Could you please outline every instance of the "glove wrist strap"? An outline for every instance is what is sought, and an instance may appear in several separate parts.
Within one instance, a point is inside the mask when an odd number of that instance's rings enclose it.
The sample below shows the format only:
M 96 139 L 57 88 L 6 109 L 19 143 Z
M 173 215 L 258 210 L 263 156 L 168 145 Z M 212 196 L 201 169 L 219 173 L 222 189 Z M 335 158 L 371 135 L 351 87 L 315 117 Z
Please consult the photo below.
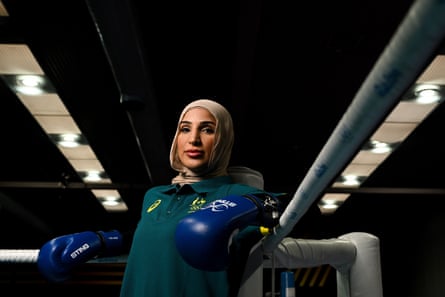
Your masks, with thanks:
M 101 248 L 100 250 L 99 255 L 106 251 L 106 242 L 104 237 L 101 231 L 96 231 L 98 232 L 95 232 L 99 238 L 101 244 Z

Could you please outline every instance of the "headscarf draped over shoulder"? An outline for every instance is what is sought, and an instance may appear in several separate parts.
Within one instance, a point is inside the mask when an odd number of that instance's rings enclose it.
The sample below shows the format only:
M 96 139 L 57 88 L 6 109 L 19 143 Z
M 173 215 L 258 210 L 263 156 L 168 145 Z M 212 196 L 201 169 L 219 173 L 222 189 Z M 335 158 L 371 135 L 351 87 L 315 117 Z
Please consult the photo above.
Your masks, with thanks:
M 172 168 L 180 173 L 177 176 L 173 178 L 172 183 L 177 183 L 181 184 L 192 183 L 205 179 L 213 177 L 227 175 L 227 169 L 230 161 L 232 149 L 234 141 L 234 131 L 232 117 L 226 108 L 217 102 L 207 99 L 198 99 L 188 104 L 183 110 L 179 118 L 175 135 L 172 142 L 170 153 L 170 163 Z M 179 126 L 186 112 L 197 107 L 207 109 L 216 119 L 215 142 L 210 158 L 207 170 L 197 173 L 192 171 L 184 166 L 178 158 L 177 149 L 177 138 L 179 131 Z

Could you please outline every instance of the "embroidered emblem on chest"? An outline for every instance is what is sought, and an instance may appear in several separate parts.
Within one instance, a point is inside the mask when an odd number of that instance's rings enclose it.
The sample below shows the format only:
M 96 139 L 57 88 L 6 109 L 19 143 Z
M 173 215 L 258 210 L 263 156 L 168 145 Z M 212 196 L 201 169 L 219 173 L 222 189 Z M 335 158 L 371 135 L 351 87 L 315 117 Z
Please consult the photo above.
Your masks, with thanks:
M 194 199 L 192 203 L 190 205 L 189 211 L 187 212 L 191 213 L 196 211 L 200 209 L 202 205 L 203 205 L 207 202 L 206 201 L 203 197 L 199 197 L 198 195 L 198 197 Z

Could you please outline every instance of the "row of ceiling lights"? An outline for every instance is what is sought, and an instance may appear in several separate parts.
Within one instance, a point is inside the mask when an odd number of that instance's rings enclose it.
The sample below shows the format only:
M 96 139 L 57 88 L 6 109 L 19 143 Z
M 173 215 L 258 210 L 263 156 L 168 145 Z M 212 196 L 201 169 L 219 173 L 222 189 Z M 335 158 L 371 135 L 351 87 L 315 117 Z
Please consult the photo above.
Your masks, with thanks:
M 94 184 L 103 185 L 112 184 L 111 180 L 107 175 L 102 165 L 74 120 L 36 60 L 26 44 L 0 44 L 0 76 L 32 115 L 46 133 L 51 140 L 70 163 L 84 183 L 89 184 L 93 194 L 107 211 L 126 211 L 128 208 L 117 190 L 100 187 L 94 188 Z
M 318 202 L 318 206 L 323 214 L 332 214 L 344 203 L 351 194 L 347 190 L 352 189 L 359 188 L 368 177 L 381 165 L 383 161 L 389 157 L 427 116 L 440 104 L 444 101 L 445 95 L 445 56 L 439 54 L 420 76 L 412 88 L 408 90 L 400 101 L 373 134 L 333 183 L 331 187 L 336 189 L 335 193 L 325 193 Z
M 2 78 L 33 116 L 77 172 L 80 178 L 86 183 L 112 184 L 112 183 L 84 136 L 74 121 L 57 94 L 51 83 L 46 77 L 27 46 L 18 44 L 2 44 L 0 48 L 0 74 Z M 428 115 L 439 104 L 443 101 L 445 87 L 441 84 L 430 84 L 419 78 L 418 83 L 410 90 L 406 94 L 369 140 L 356 155 L 333 184 L 333 188 L 349 189 L 359 187 L 372 173 L 409 135 Z M 105 189 L 93 189 L 92 192 L 108 211 L 126 211 L 127 207 L 117 190 Z M 318 205 L 324 215 L 332 213 L 351 195 L 345 191 L 345 193 L 326 193 L 320 200 Z M 12 73 L 7 69 L 18 69 L 11 66 L 15 56 L 24 54 L 32 59 L 20 59 L 28 65 L 20 65 L 21 73 Z M 445 63 L 445 56 L 439 56 L 431 63 L 430 68 L 439 67 Z

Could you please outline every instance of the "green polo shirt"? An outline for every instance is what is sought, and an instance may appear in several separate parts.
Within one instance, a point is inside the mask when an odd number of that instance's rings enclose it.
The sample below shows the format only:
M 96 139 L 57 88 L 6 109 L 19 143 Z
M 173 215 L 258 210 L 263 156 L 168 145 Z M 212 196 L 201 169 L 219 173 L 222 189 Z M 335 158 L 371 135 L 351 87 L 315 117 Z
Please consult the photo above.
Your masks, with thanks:
M 231 194 L 241 195 L 258 193 L 263 191 L 246 185 L 232 184 L 230 176 L 223 176 L 180 187 L 176 185 L 157 186 L 148 190 L 145 195 L 140 220 L 134 234 L 132 245 L 129 253 L 121 290 L 121 297 L 229 297 L 228 275 L 226 271 L 209 272 L 196 269 L 187 264 L 177 251 L 174 236 L 176 226 L 179 220 L 185 216 L 201 208 L 204 204 L 224 197 Z

